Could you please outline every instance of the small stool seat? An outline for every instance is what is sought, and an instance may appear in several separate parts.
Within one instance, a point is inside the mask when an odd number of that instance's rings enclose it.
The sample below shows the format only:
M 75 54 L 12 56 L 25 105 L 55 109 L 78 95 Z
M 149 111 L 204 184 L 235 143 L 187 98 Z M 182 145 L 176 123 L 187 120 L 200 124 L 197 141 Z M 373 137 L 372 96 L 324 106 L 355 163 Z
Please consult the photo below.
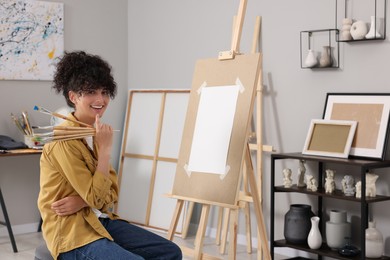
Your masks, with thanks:
M 53 260 L 53 258 L 51 254 L 46 245 L 46 243 L 44 243 L 42 244 L 36 248 L 35 252 L 35 256 L 34 260 Z

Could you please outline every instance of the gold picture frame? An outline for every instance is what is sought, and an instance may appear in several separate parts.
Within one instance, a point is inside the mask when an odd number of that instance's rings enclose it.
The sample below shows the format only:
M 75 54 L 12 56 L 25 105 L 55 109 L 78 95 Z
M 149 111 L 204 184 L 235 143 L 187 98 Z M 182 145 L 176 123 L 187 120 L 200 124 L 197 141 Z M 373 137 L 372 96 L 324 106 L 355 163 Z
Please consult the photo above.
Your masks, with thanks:
M 354 136 L 356 130 L 357 122 L 355 121 L 338 120 L 334 120 L 312 119 L 310 125 L 309 130 L 306 138 L 302 154 L 311 155 L 316 155 L 334 157 L 344 158 L 348 158 Z

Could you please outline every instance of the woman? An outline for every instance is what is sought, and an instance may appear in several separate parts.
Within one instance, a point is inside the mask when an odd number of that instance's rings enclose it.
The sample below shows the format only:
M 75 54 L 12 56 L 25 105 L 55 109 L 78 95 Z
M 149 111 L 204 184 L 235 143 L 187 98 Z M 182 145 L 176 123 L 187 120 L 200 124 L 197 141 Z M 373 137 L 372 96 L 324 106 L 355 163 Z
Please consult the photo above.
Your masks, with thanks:
M 58 64 L 54 79 L 54 88 L 57 93 L 62 93 L 68 105 L 74 108 L 74 112 L 67 116 L 95 127 L 96 131 L 94 138 L 79 139 L 64 141 L 57 141 L 45 144 L 40 162 L 41 171 L 40 176 L 40 191 L 38 201 L 38 205 L 43 221 L 42 229 L 44 238 L 51 253 L 55 259 L 150 259 L 181 259 L 182 255 L 179 247 L 172 242 L 153 233 L 122 220 L 111 211 L 118 198 L 118 186 L 116 173 L 110 164 L 110 158 L 113 141 L 113 131 L 112 127 L 101 122 L 101 118 L 106 110 L 110 100 L 116 96 L 116 84 L 111 74 L 111 67 L 98 56 L 91 55 L 84 52 L 73 52 L 65 54 Z M 68 126 L 82 126 L 66 120 L 62 124 Z

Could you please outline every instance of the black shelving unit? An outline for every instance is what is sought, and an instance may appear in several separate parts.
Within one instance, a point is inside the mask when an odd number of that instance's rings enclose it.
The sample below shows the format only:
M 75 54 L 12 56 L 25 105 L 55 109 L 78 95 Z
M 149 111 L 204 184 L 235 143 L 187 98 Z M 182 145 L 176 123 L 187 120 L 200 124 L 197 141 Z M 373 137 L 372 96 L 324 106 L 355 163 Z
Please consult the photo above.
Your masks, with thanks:
M 368 204 L 373 203 L 390 200 L 390 196 L 377 195 L 376 197 L 366 197 L 365 193 L 366 185 L 365 175 L 369 170 L 390 167 L 390 161 L 369 160 L 355 159 L 345 159 L 328 157 L 304 155 L 301 153 L 276 153 L 271 155 L 271 196 L 270 231 L 271 257 L 274 258 L 274 251 L 275 247 L 287 247 L 306 252 L 317 254 L 319 260 L 324 256 L 339 259 L 369 259 L 365 257 L 365 230 L 368 226 Z M 275 193 L 280 193 L 282 192 L 291 192 L 307 194 L 317 197 L 318 215 L 321 219 L 324 215 L 323 198 L 329 198 L 351 202 L 359 203 L 361 219 L 360 226 L 360 241 L 361 245 L 360 254 L 354 257 L 345 257 L 332 250 L 324 242 L 320 249 L 314 250 L 309 248 L 308 245 L 298 245 L 289 243 L 284 240 L 275 240 Z M 314 162 L 318 164 L 318 190 L 315 192 L 309 191 L 305 188 L 300 188 L 295 185 L 289 188 L 282 186 L 275 186 L 275 163 L 282 160 L 301 160 Z M 339 190 L 332 194 L 326 194 L 323 186 L 324 174 L 324 166 L 330 163 L 356 167 L 360 168 L 361 194 L 361 198 L 346 196 Z M 384 256 L 379 259 L 390 259 L 390 256 Z M 322 227 L 320 226 L 321 233 Z
M 339 34 L 339 29 L 319 29 L 317 30 L 308 30 L 300 32 L 300 61 L 302 69 L 330 69 L 339 68 L 339 40 L 338 42 Z M 332 66 L 328 67 L 319 67 L 318 65 L 314 67 L 307 67 L 304 65 L 304 61 L 307 54 L 310 49 L 311 49 L 319 53 L 323 50 L 319 49 L 323 46 L 329 46 L 331 51 L 331 57 L 333 61 Z M 315 40 L 315 44 L 313 43 Z
M 383 16 L 383 27 L 383 31 L 381 31 L 382 37 L 375 37 L 370 39 L 366 39 L 348 40 L 341 40 L 340 38 L 336 39 L 340 42 L 355 42 L 372 41 L 385 40 L 386 38 L 386 18 L 387 0 L 376 0 L 372 1 L 365 1 L 365 3 L 367 3 L 372 6 L 373 4 L 374 16 L 377 17 L 378 11 L 378 6 L 382 7 L 383 9 L 383 14 L 381 13 Z M 343 18 L 348 18 L 357 19 L 353 17 L 347 17 L 347 7 L 348 1 L 354 2 L 351 0 L 336 0 L 335 17 L 335 28 L 337 28 L 341 26 L 342 25 L 338 24 L 338 20 L 339 12 L 345 14 L 343 14 Z M 339 7 L 338 2 L 344 1 L 342 2 L 345 4 L 340 6 L 344 6 L 341 10 L 337 7 Z M 380 25 L 377 26 L 377 19 L 375 22 L 375 27 L 379 29 Z M 371 16 L 366 16 L 369 17 Z

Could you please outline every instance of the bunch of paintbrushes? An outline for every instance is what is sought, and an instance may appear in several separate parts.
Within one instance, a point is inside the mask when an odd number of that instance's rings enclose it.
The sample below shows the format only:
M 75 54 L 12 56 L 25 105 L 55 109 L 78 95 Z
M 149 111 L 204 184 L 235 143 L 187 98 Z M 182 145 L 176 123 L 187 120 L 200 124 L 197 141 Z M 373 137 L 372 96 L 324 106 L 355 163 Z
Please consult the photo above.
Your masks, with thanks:
M 31 125 L 29 121 L 27 112 L 26 111 L 22 111 L 22 114 L 18 117 L 17 117 L 12 113 L 11 112 L 11 117 L 13 121 L 17 127 L 22 133 L 23 135 L 27 135 L 29 136 L 33 135 L 33 131 Z
M 35 140 L 37 141 L 45 143 L 53 141 L 62 141 L 85 138 L 89 136 L 93 136 L 97 133 L 94 127 L 90 125 L 77 120 L 72 119 L 65 116 L 48 110 L 42 107 L 36 106 L 33 109 L 40 112 L 46 114 L 76 123 L 83 127 L 67 126 L 34 126 L 34 131 L 33 135 Z
M 56 117 L 82 125 L 81 127 L 71 126 L 33 126 L 34 131 L 33 135 L 35 140 L 40 142 L 47 143 L 53 141 L 63 141 L 68 140 L 79 139 L 84 138 L 90 136 L 94 136 L 96 132 L 92 126 L 82 122 L 68 117 L 58 113 L 52 112 L 42 107 L 36 106 L 35 105 L 34 110 Z
M 35 140 L 41 142 L 45 143 L 53 141 L 63 141 L 84 138 L 90 136 L 94 136 L 96 132 L 94 128 L 84 127 L 59 126 L 46 126 L 42 127 L 38 126 L 33 126 L 34 130 L 34 134 L 33 135 Z M 35 130 L 40 130 L 43 132 L 38 132 Z

